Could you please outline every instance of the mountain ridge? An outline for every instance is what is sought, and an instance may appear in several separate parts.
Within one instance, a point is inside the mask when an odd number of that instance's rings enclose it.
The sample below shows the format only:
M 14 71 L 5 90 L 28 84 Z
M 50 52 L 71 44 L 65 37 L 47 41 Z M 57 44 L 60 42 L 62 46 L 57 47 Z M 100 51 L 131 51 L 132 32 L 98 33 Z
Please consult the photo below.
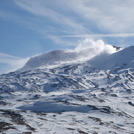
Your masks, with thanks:
M 33 57 L 31 57 L 28 61 L 19 71 L 24 71 L 40 67 L 44 67 L 44 68 L 48 66 L 48 67 L 54 65 L 58 65 L 56 66 L 63 64 L 68 64 L 72 62 L 73 63 L 85 62 L 96 68 L 107 68 L 117 66 L 125 65 L 129 64 L 128 67 L 134 66 L 133 60 L 132 62 L 134 55 L 134 51 L 133 53 L 134 46 L 129 47 L 127 48 L 121 49 L 119 46 L 117 49 L 114 45 L 113 48 L 116 48 L 116 51 L 115 53 L 110 54 L 104 51 L 103 53 L 103 51 L 97 54 L 95 54 L 93 55 L 94 52 L 91 52 L 92 49 L 88 49 L 80 51 L 62 50 L 56 50 L 41 54 L 37 56 Z M 113 60 L 114 62 L 116 58 L 116 62 L 114 63 L 112 63 Z M 122 59 L 125 59 L 125 61 L 122 61 Z M 108 64 L 103 64 L 106 62 Z M 126 53 L 126 55 L 122 54 L 125 53 Z M 111 65 L 111 66 L 108 65 L 112 64 Z M 126 56 L 129 55 L 128 57 Z M 89 55 L 91 56 L 88 56 Z M 105 66 L 107 67 L 104 67 Z
M 10 134 L 15 134 L 13 133 L 22 134 L 26 133 L 41 134 L 51 134 L 55 133 L 62 134 L 133 134 L 134 110 L 134 69 L 133 65 L 134 55 L 134 47 L 129 47 L 112 54 L 107 53 L 104 51 L 99 51 L 99 55 L 94 55 L 94 57 L 89 57 L 83 61 L 69 62 L 50 67 L 44 66 L 35 66 L 35 67 L 8 73 L 0 75 L 0 132 Z M 62 51 L 54 51 L 54 57 L 58 53 Z M 128 65 L 124 64 L 124 60 L 121 58 L 125 58 L 125 63 L 127 62 Z M 68 52 L 69 55 L 72 52 Z M 115 64 L 119 62 L 119 65 Z
M 105 69 L 109 69 L 114 67 L 118 67 L 122 66 L 127 68 L 130 67 L 134 67 L 134 46 L 130 46 L 132 47 L 124 48 L 124 49 L 109 55 L 108 54 L 104 54 L 97 56 L 92 59 L 88 61 L 88 64 L 90 64 L 94 66 L 95 67 Z

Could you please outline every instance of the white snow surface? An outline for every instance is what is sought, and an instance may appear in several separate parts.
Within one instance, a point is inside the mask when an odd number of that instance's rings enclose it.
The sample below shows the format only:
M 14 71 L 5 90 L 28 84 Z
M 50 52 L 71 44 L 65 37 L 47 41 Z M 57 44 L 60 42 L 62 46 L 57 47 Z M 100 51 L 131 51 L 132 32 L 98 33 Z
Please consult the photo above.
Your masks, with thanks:
M 134 46 L 132 46 L 127 48 L 126 48 L 122 50 L 112 54 L 108 54 L 104 53 L 99 55 L 88 61 L 88 64 L 90 64 L 95 67 L 99 68 L 108 69 L 115 67 L 119 67 L 124 66 L 126 68 L 134 67 Z
M 77 52 L 58 50 L 40 55 L 36 57 L 31 58 L 24 67 L 20 70 L 6 74 L 0 75 L 0 133 L 5 134 L 134 134 L 134 47 L 129 47 L 119 51 L 110 53 L 101 50 L 97 55 L 87 57 L 85 56 L 83 60 L 77 60 L 81 58 L 80 54 L 86 53 L 86 50 L 81 50 Z M 87 56 L 90 52 L 87 48 Z M 46 66 L 47 64 L 52 65 L 52 67 Z
M 29 61 L 26 63 L 24 67 L 20 69 L 20 71 L 24 71 L 37 68 L 39 67 L 43 67 L 50 66 L 48 67 L 55 65 L 59 65 L 67 63 L 82 62 L 92 59 L 92 58 L 101 54 L 111 54 L 117 52 L 116 48 L 110 45 L 106 44 L 102 41 L 100 40 L 96 41 L 89 39 L 85 39 L 82 44 L 80 44 L 73 50 L 56 50 L 41 54 L 37 56 L 31 57 Z

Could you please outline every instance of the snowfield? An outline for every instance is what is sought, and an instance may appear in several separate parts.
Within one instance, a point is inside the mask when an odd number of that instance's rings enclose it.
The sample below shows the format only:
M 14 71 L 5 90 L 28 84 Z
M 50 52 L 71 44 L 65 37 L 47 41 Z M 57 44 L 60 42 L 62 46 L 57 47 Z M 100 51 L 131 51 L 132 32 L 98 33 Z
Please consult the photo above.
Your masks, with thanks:
M 79 60 L 83 52 L 76 53 L 72 52 L 66 52 L 61 50 L 47 53 L 31 58 L 24 67 L 14 72 L 0 75 L 0 133 L 5 134 L 134 134 L 134 47 L 129 47 L 111 54 L 104 52 L 105 53 L 100 52 L 99 55 L 89 56 L 87 59 L 87 53 L 83 60 Z

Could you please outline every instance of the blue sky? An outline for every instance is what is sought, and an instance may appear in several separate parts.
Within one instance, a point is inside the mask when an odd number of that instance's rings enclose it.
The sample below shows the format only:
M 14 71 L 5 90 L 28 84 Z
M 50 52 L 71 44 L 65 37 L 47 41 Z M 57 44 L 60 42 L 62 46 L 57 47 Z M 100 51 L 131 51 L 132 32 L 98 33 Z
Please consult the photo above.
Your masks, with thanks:
M 121 0 L 117 0 L 113 1 L 109 0 L 0 0 L 0 68 L 3 72 L 10 68 L 18 68 L 18 61 L 22 61 L 21 63 L 26 62 L 25 58 L 41 53 L 56 49 L 67 49 L 74 48 L 84 40 L 88 38 L 100 39 L 109 44 L 120 46 L 128 46 L 133 45 L 134 39 L 134 16 L 134 7 L 133 9 L 134 1 L 132 0 L 123 1 Z

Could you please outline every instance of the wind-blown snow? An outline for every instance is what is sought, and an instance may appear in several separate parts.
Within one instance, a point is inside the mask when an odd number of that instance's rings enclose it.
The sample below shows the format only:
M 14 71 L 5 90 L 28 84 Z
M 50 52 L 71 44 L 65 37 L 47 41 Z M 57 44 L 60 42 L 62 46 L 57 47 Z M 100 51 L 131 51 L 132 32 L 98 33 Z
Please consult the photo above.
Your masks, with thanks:
M 45 67 L 49 65 L 59 65 L 63 63 L 78 62 L 89 60 L 96 56 L 101 54 L 104 53 L 110 54 L 118 51 L 117 50 L 115 47 L 114 47 L 110 45 L 106 44 L 101 40 L 93 41 L 95 40 L 90 39 L 86 39 L 78 45 L 74 50 L 57 50 L 45 53 L 42 54 L 34 57 L 31 57 L 30 59 L 22 69 L 19 70 L 26 70 L 33 69 L 39 67 L 45 66 Z
M 111 45 L 104 43 L 104 41 L 102 40 L 98 40 L 96 41 L 92 39 L 88 38 L 86 39 L 79 44 L 76 48 L 75 50 L 77 51 L 86 50 L 91 50 L 91 52 L 93 56 L 96 55 L 100 54 L 101 53 L 105 53 L 103 52 L 108 53 L 110 54 L 113 53 L 117 51 L 116 48 L 115 48 Z
M 125 68 L 134 67 L 134 46 L 132 46 L 127 48 L 126 48 L 118 52 L 108 55 L 109 54 L 104 54 L 104 53 L 100 55 L 95 57 L 87 62 L 89 63 L 87 64 L 90 64 L 95 67 L 97 68 L 106 69 L 110 69 L 114 67 L 121 67 L 123 66 Z

